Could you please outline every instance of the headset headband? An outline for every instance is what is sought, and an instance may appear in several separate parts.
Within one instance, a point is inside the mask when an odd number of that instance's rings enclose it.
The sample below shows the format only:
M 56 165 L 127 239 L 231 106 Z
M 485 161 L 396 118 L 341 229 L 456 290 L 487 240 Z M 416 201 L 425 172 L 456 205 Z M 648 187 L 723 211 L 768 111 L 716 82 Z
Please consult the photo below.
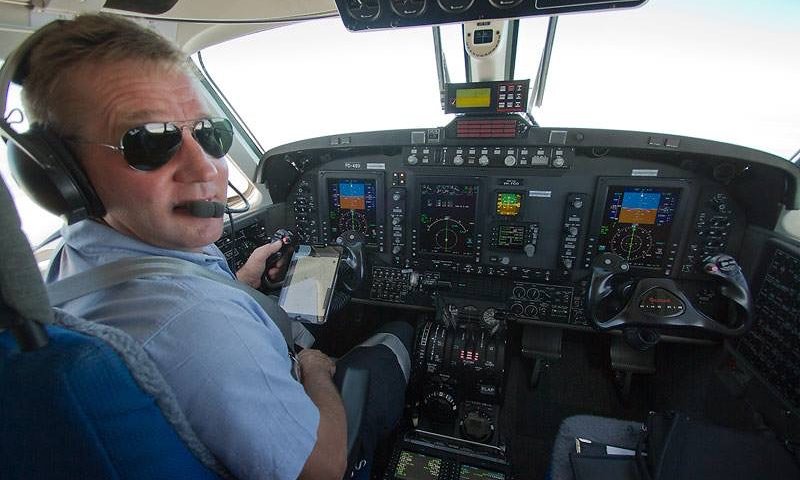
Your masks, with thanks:
M 101 218 L 105 213 L 104 207 L 85 173 L 67 146 L 57 134 L 45 125 L 31 124 L 27 132 L 17 132 L 11 125 L 5 115 L 11 83 L 15 83 L 23 87 L 30 70 L 30 54 L 45 36 L 64 25 L 65 20 L 57 20 L 42 27 L 27 38 L 8 57 L 0 69 L 0 133 L 9 139 L 7 148 L 10 167 L 16 181 L 39 205 L 53 213 L 61 216 L 70 224 L 91 217 Z

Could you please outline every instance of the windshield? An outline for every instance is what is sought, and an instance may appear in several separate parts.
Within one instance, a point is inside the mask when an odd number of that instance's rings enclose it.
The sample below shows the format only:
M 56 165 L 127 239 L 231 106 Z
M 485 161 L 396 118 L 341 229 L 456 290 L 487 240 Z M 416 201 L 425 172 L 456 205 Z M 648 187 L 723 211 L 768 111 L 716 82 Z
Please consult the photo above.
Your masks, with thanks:
M 795 91 L 800 82 L 800 31 L 795 27 L 800 17 L 800 3 L 790 0 L 759 2 L 652 0 L 639 9 L 560 16 L 543 106 L 531 112 L 541 126 L 600 128 L 662 132 L 717 140 L 755 148 L 788 158 L 800 147 L 800 96 Z M 206 49 L 202 53 L 206 69 L 264 148 L 315 136 L 347 132 L 440 126 L 452 119 L 441 112 L 431 29 L 421 28 L 349 34 L 336 17 L 269 30 Z M 534 79 L 547 26 L 547 18 L 521 19 L 515 77 Z M 446 26 L 443 33 L 452 82 L 464 81 L 463 54 L 457 50 L 460 26 Z

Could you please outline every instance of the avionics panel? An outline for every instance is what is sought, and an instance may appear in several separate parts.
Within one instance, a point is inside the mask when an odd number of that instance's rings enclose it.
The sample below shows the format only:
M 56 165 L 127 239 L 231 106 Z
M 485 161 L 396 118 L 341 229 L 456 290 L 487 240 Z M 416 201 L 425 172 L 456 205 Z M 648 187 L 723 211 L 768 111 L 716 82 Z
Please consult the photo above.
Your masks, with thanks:
M 383 174 L 343 173 L 320 172 L 320 187 L 325 190 L 322 196 L 324 203 L 322 211 L 327 213 L 323 220 L 323 229 L 330 244 L 339 236 L 348 231 L 354 231 L 364 236 L 366 244 L 372 246 L 383 245 L 384 216 L 383 197 Z
M 480 210 L 480 196 L 483 190 L 480 179 L 469 181 L 459 181 L 446 177 L 425 177 L 420 179 L 418 186 L 418 226 L 418 250 L 424 256 L 446 258 L 479 259 L 482 233 L 478 227 L 477 217 Z
M 682 212 L 689 203 L 688 183 L 680 180 L 625 180 L 609 178 L 600 179 L 597 198 L 605 201 L 599 205 L 600 211 L 595 211 L 595 225 L 599 225 L 597 233 L 597 253 L 612 252 L 624 258 L 634 267 L 652 270 L 670 269 L 675 260 L 677 252 L 677 242 L 682 226 Z

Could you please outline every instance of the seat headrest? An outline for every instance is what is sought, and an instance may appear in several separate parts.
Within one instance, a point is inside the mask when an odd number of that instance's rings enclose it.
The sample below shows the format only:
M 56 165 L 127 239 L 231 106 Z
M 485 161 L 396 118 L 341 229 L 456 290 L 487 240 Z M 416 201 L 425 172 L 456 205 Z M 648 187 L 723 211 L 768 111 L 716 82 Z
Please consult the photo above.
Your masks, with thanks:
M 0 315 L 0 328 L 14 327 L 25 321 L 32 321 L 40 323 L 52 323 L 53 316 L 45 286 L 27 238 L 21 229 L 21 222 L 12 197 L 4 181 L 0 178 L 0 233 L 0 254 L 3 258 L 0 262 L 0 293 L 3 310 L 10 309 L 17 315 Z

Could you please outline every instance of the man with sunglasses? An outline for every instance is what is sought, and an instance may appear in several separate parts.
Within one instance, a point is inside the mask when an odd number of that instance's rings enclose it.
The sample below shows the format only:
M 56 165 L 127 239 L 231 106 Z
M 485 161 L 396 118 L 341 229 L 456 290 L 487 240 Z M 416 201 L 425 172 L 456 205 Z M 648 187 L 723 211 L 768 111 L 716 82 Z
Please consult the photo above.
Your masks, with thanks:
M 212 244 L 222 233 L 223 219 L 203 212 L 203 206 L 226 202 L 228 167 L 224 157 L 231 145 L 233 132 L 228 120 L 215 118 L 203 100 L 188 69 L 184 53 L 157 35 L 120 18 L 91 15 L 68 21 L 45 35 L 28 56 L 28 75 L 23 85 L 23 100 L 34 127 L 56 133 L 73 153 L 102 203 L 103 215 L 63 227 L 63 243 L 46 277 L 49 283 L 121 258 L 146 255 L 162 255 L 190 261 L 219 274 L 232 275 L 221 252 Z M 140 342 L 162 372 L 198 436 L 237 478 L 341 478 L 346 467 L 346 424 L 342 404 L 332 380 L 335 368 L 331 359 L 317 350 L 305 350 L 298 355 L 301 384 L 292 379 L 283 336 L 264 311 L 245 293 L 213 281 L 188 275 L 139 279 L 70 301 L 63 307 L 74 315 L 120 328 Z M 267 257 L 281 248 L 278 242 L 258 248 L 235 277 L 258 288 Z M 283 263 L 267 272 L 274 278 Z

